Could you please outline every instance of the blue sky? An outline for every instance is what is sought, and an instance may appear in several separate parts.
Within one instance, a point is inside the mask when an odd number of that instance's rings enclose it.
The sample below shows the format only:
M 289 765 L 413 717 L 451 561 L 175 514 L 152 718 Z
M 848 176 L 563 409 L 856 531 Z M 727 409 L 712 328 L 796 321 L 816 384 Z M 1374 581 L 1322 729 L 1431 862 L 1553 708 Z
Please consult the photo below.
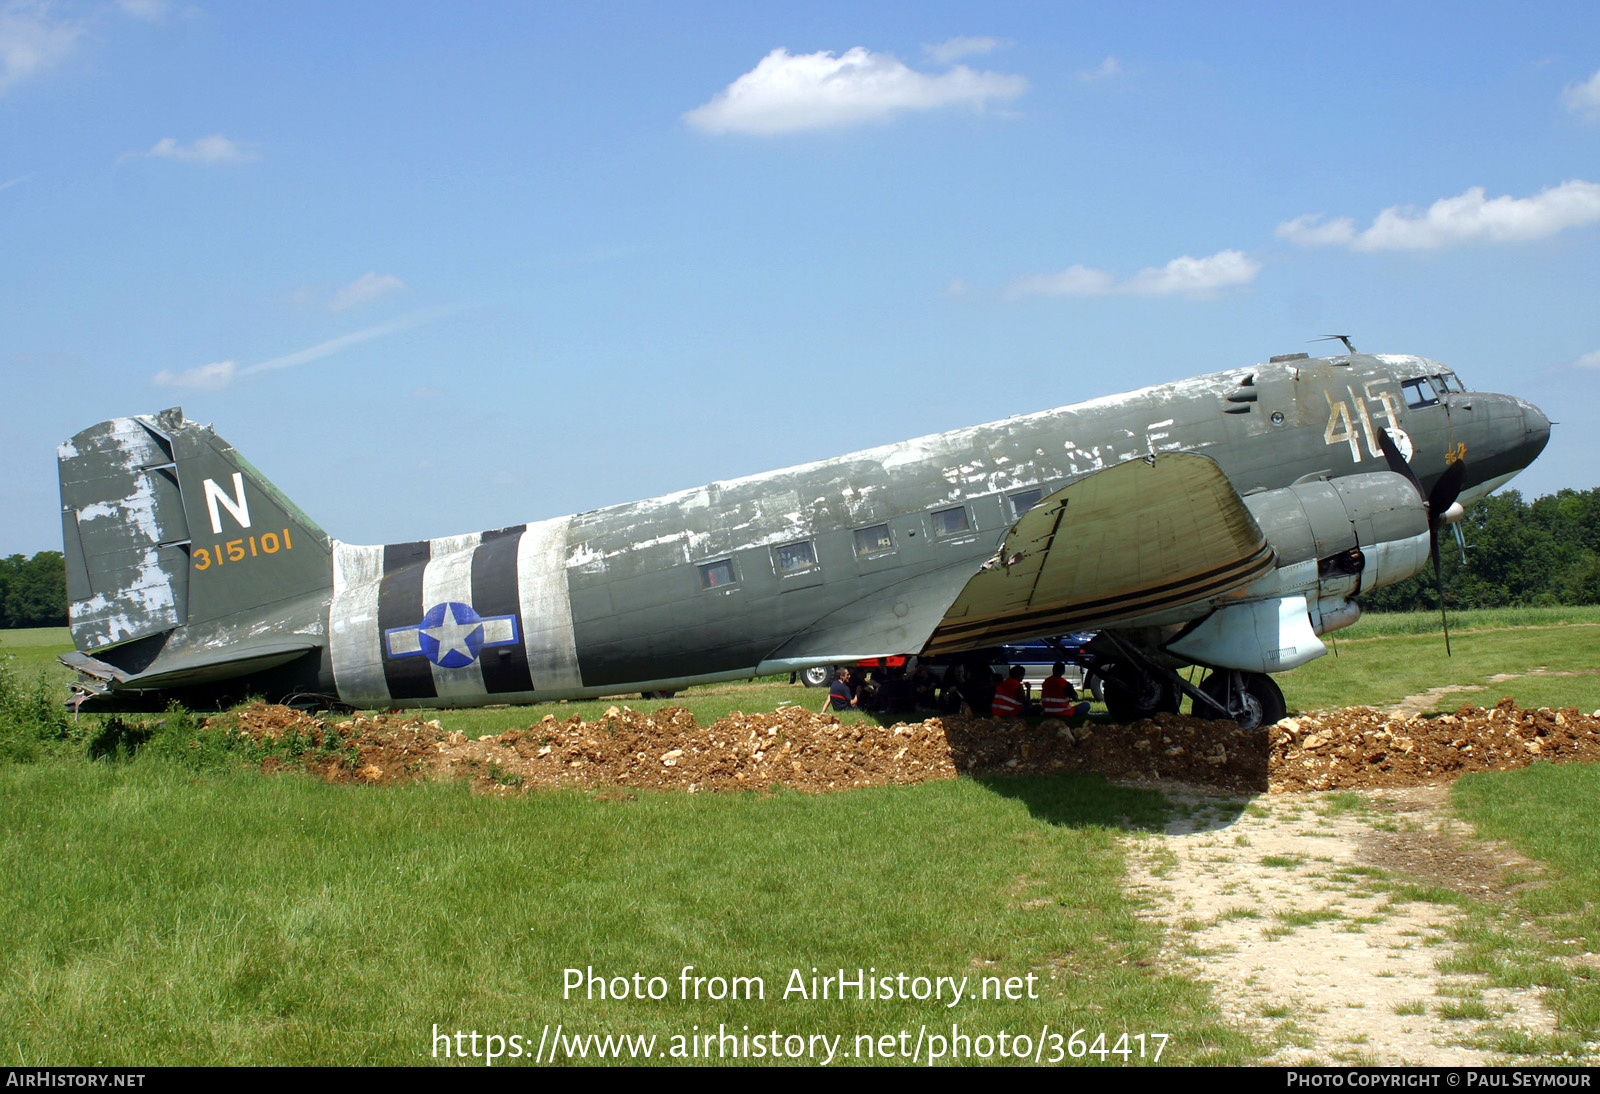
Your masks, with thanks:
M 98 420 L 179 405 L 233 443 L 332 534 L 351 543 L 417 539 L 541 519 L 1309 349 L 1317 335 L 1349 332 L 1363 351 L 1425 354 L 1454 367 L 1470 387 L 1527 396 L 1559 422 L 1544 457 L 1514 484 L 1529 495 L 1600 485 L 1600 6 L 1589 3 L 1404 5 L 992 4 L 256 4 L 0 0 L 0 362 L 11 404 L 0 438 L 0 555 L 60 548 L 54 446 Z

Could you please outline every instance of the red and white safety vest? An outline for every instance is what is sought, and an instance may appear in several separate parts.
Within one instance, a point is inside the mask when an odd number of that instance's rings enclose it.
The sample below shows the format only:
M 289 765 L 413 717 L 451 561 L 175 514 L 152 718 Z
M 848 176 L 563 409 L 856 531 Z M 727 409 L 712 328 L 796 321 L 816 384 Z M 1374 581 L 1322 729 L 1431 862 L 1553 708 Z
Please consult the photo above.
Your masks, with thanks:
M 1043 713 L 1047 716 L 1066 717 L 1072 714 L 1075 704 L 1069 699 L 1067 682 L 1063 677 L 1052 676 L 1045 679 L 1041 686 L 1041 694 Z
M 1024 699 L 1022 682 L 1008 677 L 997 685 L 991 704 L 992 714 L 999 717 L 1010 717 L 1018 715 L 1023 708 Z

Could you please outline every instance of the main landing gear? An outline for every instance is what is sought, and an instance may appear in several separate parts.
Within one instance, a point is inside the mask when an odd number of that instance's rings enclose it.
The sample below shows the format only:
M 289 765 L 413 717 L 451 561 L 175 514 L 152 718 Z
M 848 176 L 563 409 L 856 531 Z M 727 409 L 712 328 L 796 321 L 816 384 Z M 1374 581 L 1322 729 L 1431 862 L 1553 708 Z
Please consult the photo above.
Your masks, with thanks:
M 1125 724 L 1161 713 L 1178 713 L 1183 695 L 1192 698 L 1191 712 L 1194 717 L 1215 719 L 1230 718 L 1247 730 L 1261 729 L 1282 719 L 1287 708 L 1281 691 L 1269 674 L 1220 669 L 1212 671 L 1197 689 L 1176 671 L 1152 660 L 1141 650 L 1110 632 L 1101 632 L 1116 657 L 1101 667 L 1105 705 L 1113 720 Z
M 1275 723 L 1284 717 L 1287 708 L 1282 692 L 1270 675 L 1232 670 L 1217 670 L 1208 675 L 1199 687 L 1202 692 L 1225 710 L 1226 714 L 1246 730 L 1260 729 Z M 1218 717 L 1218 712 L 1196 699 L 1193 704 L 1192 714 L 1197 717 Z
M 1105 679 L 1102 686 L 1103 700 L 1112 719 L 1120 724 L 1126 724 L 1153 716 L 1158 713 L 1179 713 L 1181 694 L 1174 682 L 1164 678 L 1165 674 L 1137 672 Z

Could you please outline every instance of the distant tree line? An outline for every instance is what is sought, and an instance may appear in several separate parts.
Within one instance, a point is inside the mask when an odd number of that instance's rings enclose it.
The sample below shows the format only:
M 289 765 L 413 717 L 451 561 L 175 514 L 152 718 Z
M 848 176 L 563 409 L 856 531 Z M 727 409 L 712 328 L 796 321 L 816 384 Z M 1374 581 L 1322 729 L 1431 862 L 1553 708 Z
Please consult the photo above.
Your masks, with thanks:
M 68 623 L 64 557 L 60 552 L 42 551 L 28 559 L 19 554 L 0 559 L 0 628 L 63 626 Z
M 1469 507 L 1462 524 L 1467 546 L 1465 567 L 1453 533 L 1447 526 L 1439 534 L 1446 607 L 1452 609 L 1600 604 L 1600 490 L 1599 486 L 1582 492 L 1565 489 L 1528 503 L 1514 490 L 1493 495 Z M 1431 563 L 1423 572 L 1406 581 L 1360 597 L 1368 611 L 1438 610 L 1438 598 Z

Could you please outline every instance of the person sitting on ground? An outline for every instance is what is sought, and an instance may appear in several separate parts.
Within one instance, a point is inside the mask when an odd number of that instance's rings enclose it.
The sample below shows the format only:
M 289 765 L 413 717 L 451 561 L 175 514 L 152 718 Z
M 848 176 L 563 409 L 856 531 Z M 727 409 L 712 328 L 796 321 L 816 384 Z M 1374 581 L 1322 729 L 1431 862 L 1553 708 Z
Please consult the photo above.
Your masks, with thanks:
M 876 711 L 884 708 L 884 690 L 879 669 L 866 673 L 866 678 L 856 690 L 857 708 L 863 711 Z
M 851 675 L 849 668 L 839 668 L 836 672 L 828 695 L 820 713 L 826 713 L 830 708 L 835 711 L 847 711 L 857 706 L 858 700 L 850 686 Z
M 1015 665 L 1010 670 L 1009 675 L 996 686 L 991 703 L 991 711 L 995 717 L 1014 717 L 1024 713 L 1028 703 L 1028 698 L 1024 682 L 1026 671 L 1023 665 Z
M 1087 715 L 1091 705 L 1087 702 L 1078 702 L 1078 694 L 1072 684 L 1065 677 L 1065 662 L 1055 662 L 1052 673 L 1041 685 L 1041 697 L 1044 715 L 1056 717 L 1075 717 Z
M 944 675 L 940 692 L 939 707 L 949 714 L 971 713 L 970 705 L 965 693 L 966 685 L 964 665 L 956 664 L 948 668 Z
M 963 696 L 975 716 L 986 716 L 992 713 L 992 700 L 996 686 L 996 677 L 987 664 L 976 661 L 969 663 L 963 685 Z
M 883 709 L 895 713 L 905 713 L 915 709 L 912 696 L 910 681 L 903 666 L 892 666 L 887 671 L 887 677 L 883 684 L 882 699 Z
M 912 710 L 936 709 L 936 682 L 926 666 L 919 663 L 909 681 L 911 693 Z

